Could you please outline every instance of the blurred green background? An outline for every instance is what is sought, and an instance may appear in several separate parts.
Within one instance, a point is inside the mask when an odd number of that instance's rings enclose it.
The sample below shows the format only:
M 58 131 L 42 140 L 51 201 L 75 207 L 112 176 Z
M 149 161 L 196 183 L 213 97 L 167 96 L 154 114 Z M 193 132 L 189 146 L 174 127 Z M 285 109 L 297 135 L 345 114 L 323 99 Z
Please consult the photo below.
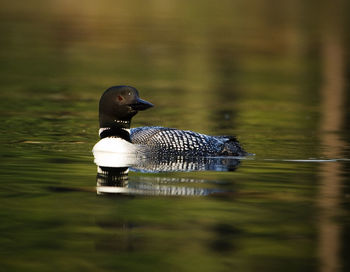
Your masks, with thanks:
M 243 1 L 107 1 L 6 1 L 0 0 L 0 118 L 1 122 L 0 213 L 0 271 L 211 271 L 349 271 L 348 249 L 349 239 L 350 114 L 349 81 L 350 22 L 348 1 L 255 0 Z M 141 97 L 155 104 L 156 108 L 138 114 L 133 120 L 133 126 L 156 125 L 181 128 L 214 135 L 237 135 L 246 150 L 257 155 L 244 161 L 235 172 L 194 172 L 153 174 L 129 173 L 130 181 L 159 180 L 173 178 L 176 186 L 195 186 L 179 182 L 184 179 L 198 181 L 198 186 L 230 190 L 233 194 L 214 197 L 109 197 L 96 196 L 96 169 L 90 149 L 98 139 L 98 98 L 107 87 L 121 84 L 132 85 L 138 89 Z

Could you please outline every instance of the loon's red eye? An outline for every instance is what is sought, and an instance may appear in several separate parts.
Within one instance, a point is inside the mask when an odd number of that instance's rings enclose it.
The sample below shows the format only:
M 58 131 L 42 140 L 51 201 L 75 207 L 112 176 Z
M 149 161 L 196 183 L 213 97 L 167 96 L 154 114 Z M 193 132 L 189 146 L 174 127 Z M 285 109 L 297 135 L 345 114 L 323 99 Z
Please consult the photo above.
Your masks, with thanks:
M 118 98 L 119 101 L 123 101 L 125 99 L 123 97 L 119 95 Z

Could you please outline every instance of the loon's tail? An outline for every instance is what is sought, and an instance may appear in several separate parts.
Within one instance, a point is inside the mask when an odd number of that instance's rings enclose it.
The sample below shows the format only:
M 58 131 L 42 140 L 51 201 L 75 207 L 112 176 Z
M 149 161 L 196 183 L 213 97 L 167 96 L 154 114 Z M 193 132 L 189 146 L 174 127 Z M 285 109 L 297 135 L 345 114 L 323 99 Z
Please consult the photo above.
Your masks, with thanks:
M 251 154 L 247 152 L 241 147 L 241 146 L 239 142 L 235 136 L 218 136 L 218 138 L 224 141 L 224 144 L 220 153 L 225 156 L 246 156 Z

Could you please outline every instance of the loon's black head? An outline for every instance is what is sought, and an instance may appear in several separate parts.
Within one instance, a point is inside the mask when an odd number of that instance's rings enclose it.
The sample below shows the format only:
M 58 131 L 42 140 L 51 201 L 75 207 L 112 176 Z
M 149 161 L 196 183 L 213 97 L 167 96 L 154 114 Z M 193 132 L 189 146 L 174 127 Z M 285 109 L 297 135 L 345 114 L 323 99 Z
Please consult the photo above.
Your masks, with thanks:
M 107 89 L 103 94 L 100 99 L 99 106 L 99 118 L 100 128 L 116 127 L 125 128 L 129 128 L 131 119 L 137 112 L 141 110 L 145 110 L 153 106 L 153 104 L 139 98 L 138 92 L 136 88 L 129 86 L 114 86 Z

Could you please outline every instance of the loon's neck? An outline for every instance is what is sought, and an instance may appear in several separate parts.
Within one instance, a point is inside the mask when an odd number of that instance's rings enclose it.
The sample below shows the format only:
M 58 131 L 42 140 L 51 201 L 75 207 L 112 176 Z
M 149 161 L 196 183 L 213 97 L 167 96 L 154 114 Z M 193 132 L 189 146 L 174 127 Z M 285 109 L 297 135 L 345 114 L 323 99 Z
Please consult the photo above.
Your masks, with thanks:
M 110 127 L 100 128 L 99 131 L 99 135 L 101 139 L 108 137 L 115 137 L 123 139 L 129 142 L 131 142 L 130 133 L 130 128 L 125 128 L 114 126 L 115 127 Z

